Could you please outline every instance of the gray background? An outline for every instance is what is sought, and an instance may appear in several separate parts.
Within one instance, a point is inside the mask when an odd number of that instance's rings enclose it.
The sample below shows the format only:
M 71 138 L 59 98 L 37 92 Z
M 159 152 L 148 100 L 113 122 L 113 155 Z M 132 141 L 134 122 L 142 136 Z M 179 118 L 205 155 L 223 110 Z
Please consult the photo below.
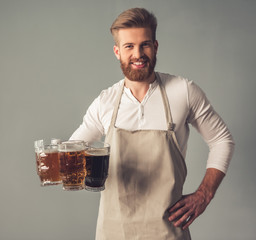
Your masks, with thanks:
M 60 186 L 41 188 L 36 171 L 33 141 L 41 138 L 48 140 L 52 137 L 67 139 L 79 125 L 88 106 L 101 90 L 111 85 L 123 77 L 112 49 L 113 43 L 109 28 L 116 16 L 122 11 L 131 7 L 144 7 L 156 14 L 159 24 L 157 35 L 159 46 L 157 70 L 183 76 L 195 81 L 206 93 L 213 105 L 228 125 L 236 141 L 236 150 L 227 175 L 219 189 L 215 198 L 204 214 L 197 219 L 191 227 L 192 239 L 211 240 L 221 239 L 226 240 L 255 239 L 256 234 L 255 193 L 255 144 L 256 140 L 255 127 L 256 114 L 255 105 L 256 101 L 255 96 L 256 84 L 255 79 L 256 1 L 242 0 L 226 1 L 194 0 L 190 1 L 166 0 L 133 1 L 123 0 L 98 1 L 60 0 L 0 0 L 0 129 L 1 133 L 0 144 L 1 149 L 0 168 L 0 239 L 7 240 L 53 240 L 60 239 L 65 240 L 94 239 L 98 205 L 100 194 L 83 191 L 75 192 L 63 192 Z M 192 128 L 187 158 L 187 163 L 189 172 L 184 193 L 189 193 L 195 190 L 203 177 L 207 156 L 207 146 Z

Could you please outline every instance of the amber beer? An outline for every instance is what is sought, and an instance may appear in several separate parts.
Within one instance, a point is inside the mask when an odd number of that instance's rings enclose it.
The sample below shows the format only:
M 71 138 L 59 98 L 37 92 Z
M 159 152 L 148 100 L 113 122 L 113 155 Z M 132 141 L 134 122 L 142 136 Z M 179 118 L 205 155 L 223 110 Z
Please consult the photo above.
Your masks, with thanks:
M 37 163 L 37 173 L 39 177 L 41 182 L 41 186 L 57 185 L 58 184 L 62 183 L 61 178 L 59 173 L 59 169 L 58 150 L 57 145 L 53 144 L 48 145 L 44 145 L 43 140 L 38 140 L 40 141 L 35 141 L 36 165 Z
M 60 172 L 64 190 L 80 190 L 84 188 L 84 180 L 86 172 L 85 169 L 85 159 L 84 142 L 82 141 L 67 141 L 60 144 L 58 150 L 59 150 Z
M 107 178 L 108 174 L 109 162 L 109 156 L 110 146 L 106 143 L 99 142 L 96 142 L 92 143 L 86 143 L 86 170 L 87 174 L 85 178 L 85 188 L 86 190 L 95 191 L 101 191 L 105 189 L 105 182 Z

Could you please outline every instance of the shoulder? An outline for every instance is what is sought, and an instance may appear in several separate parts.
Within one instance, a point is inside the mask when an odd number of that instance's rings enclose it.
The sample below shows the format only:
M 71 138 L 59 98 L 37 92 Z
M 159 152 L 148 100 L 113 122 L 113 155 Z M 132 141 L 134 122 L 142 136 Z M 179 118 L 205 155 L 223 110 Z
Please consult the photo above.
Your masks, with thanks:
M 101 91 L 100 93 L 94 100 L 89 107 L 86 116 L 88 120 L 88 118 L 95 119 L 93 120 L 94 122 L 96 118 L 100 121 L 98 122 L 104 123 L 104 119 L 105 119 L 107 115 L 107 120 L 109 115 L 113 111 L 116 100 L 120 87 L 122 86 L 123 80 L 120 80 L 120 81 L 116 83 L 110 87 Z
M 165 88 L 175 88 L 175 90 L 180 89 L 182 90 L 183 88 L 183 91 L 186 90 L 189 81 L 187 80 L 189 79 L 180 76 L 168 74 L 169 73 L 162 73 L 158 72 L 159 78 L 160 76 L 161 81 Z
M 167 93 L 167 95 L 172 96 L 176 98 L 181 99 L 181 98 L 186 101 L 188 100 L 188 86 L 191 81 L 188 80 L 188 79 L 181 76 L 173 75 L 165 73 L 158 73 L 158 74 L 165 89 Z
M 205 95 L 201 88 L 193 81 L 181 76 L 172 75 L 165 73 L 158 73 L 160 77 L 161 81 L 165 88 L 167 92 L 172 91 L 170 92 L 174 92 L 178 94 L 183 94 L 187 96 L 188 97 L 203 96 Z
M 100 114 L 100 115 L 108 113 L 108 112 L 113 110 L 116 100 L 117 97 L 121 87 L 124 80 L 121 80 L 116 83 L 108 88 L 101 91 L 97 98 L 95 98 L 95 99 L 91 105 L 92 109 Z
M 99 101 L 103 103 L 105 103 L 111 101 L 115 99 L 118 93 L 119 92 L 124 80 L 125 79 L 123 79 L 119 81 L 113 85 L 106 89 L 102 90 L 99 96 L 98 97 Z

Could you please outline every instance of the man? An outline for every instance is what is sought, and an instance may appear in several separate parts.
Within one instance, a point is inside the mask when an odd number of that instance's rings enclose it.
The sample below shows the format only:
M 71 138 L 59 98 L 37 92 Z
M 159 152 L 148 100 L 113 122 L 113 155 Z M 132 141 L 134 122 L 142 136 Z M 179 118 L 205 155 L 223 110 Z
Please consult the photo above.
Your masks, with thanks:
M 87 141 L 95 140 L 106 134 L 105 141 L 111 144 L 109 176 L 106 182 L 106 188 L 101 194 L 100 204 L 96 235 L 96 239 L 184 239 L 191 239 L 188 227 L 205 209 L 212 199 L 227 170 L 228 165 L 232 155 L 234 144 L 232 137 L 223 121 L 214 110 L 200 88 L 191 81 L 167 74 L 154 72 L 158 43 L 155 36 L 157 24 L 155 16 L 144 9 L 134 8 L 121 13 L 111 26 L 111 32 L 115 40 L 114 53 L 120 62 L 125 78 L 102 92 L 94 101 L 89 108 L 80 127 L 74 133 L 70 139 L 81 139 Z M 207 143 L 210 149 L 205 176 L 199 187 L 194 193 L 183 196 L 182 189 L 186 175 L 186 166 L 184 161 L 189 133 L 189 122 L 197 129 Z

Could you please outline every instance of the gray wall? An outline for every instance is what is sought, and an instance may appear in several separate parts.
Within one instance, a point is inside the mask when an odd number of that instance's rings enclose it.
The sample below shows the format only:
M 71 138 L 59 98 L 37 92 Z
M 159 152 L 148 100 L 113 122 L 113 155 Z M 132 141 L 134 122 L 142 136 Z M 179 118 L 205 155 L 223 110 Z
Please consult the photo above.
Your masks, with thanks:
M 113 42 L 109 30 L 111 23 L 120 12 L 131 7 L 142 6 L 154 12 L 158 18 L 159 25 L 158 32 L 159 48 L 157 70 L 187 77 L 201 86 L 216 109 L 227 123 L 236 140 L 236 150 L 227 175 L 216 196 L 204 214 L 195 221 L 191 227 L 191 232 L 194 239 L 211 240 L 221 239 L 226 240 L 255 239 L 256 234 L 255 225 L 255 193 L 255 144 L 256 140 L 255 127 L 256 114 L 255 105 L 255 94 L 256 30 L 256 1 L 244 0 L 215 0 L 161 0 L 129 0 L 92 1 L 72 0 L 0 0 L 0 130 L 1 134 L 0 183 L 1 194 L 0 201 L 0 240 L 54 240 L 58 239 L 67 240 L 94 239 L 99 194 L 84 191 L 74 192 L 64 192 L 60 186 L 41 188 L 36 171 L 33 141 L 42 138 L 48 140 L 52 137 L 67 139 L 79 125 L 86 110 L 93 99 L 104 89 L 122 78 L 118 63 L 112 51 Z M 205 168 L 207 153 L 207 147 L 198 134 L 192 129 L 187 158 L 188 176 L 184 193 L 189 193 L 195 190 L 201 181 Z

